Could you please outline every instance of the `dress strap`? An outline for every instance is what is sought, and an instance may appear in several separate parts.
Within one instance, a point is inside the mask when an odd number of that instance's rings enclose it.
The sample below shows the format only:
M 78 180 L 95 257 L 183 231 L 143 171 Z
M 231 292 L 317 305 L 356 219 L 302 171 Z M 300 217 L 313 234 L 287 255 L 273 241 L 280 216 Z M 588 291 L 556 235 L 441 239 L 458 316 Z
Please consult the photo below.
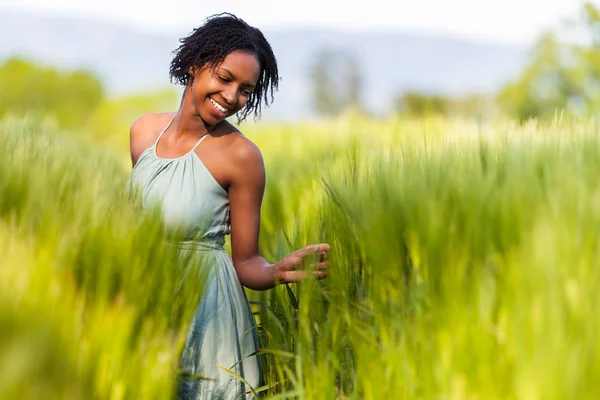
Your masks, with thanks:
M 207 136 L 210 134 L 206 133 L 199 139 L 195 145 L 191 150 L 190 152 L 194 152 L 196 149 Z
M 169 122 L 166 126 L 161 132 L 157 138 L 154 144 L 155 147 L 157 147 L 158 142 L 164 133 L 171 125 L 175 118 L 177 114 L 178 113 L 176 113 Z M 195 150 L 208 135 L 208 133 L 206 133 L 200 138 L 194 146 L 188 153 L 194 152 Z
M 176 112 L 169 122 L 165 127 L 160 133 L 157 138 L 154 144 L 155 148 L 157 146 L 158 142 L 164 133 L 171 125 L 175 118 L 177 114 Z

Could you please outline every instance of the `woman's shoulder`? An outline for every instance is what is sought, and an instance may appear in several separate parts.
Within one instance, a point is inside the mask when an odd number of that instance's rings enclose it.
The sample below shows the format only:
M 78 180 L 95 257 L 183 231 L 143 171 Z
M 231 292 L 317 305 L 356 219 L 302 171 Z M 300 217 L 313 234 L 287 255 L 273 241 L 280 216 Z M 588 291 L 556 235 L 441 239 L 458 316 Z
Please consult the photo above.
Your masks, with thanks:
M 176 113 L 174 112 L 164 112 L 162 113 L 145 113 L 136 118 L 132 123 L 130 129 L 130 135 L 142 140 L 148 137 L 148 139 L 156 138 L 160 133 L 161 129 L 164 128 Z
M 130 149 L 133 165 L 135 162 L 142 152 L 153 145 L 161 131 L 169 122 L 175 114 L 175 112 L 165 112 L 163 113 L 145 113 L 136 118 L 132 123 L 130 129 Z
M 226 140 L 227 152 L 234 162 L 238 162 L 242 164 L 249 161 L 262 161 L 262 155 L 258 146 L 250 139 L 243 134 L 239 129 L 228 122 L 223 121 L 227 123 L 223 125 L 221 129 L 222 135 Z

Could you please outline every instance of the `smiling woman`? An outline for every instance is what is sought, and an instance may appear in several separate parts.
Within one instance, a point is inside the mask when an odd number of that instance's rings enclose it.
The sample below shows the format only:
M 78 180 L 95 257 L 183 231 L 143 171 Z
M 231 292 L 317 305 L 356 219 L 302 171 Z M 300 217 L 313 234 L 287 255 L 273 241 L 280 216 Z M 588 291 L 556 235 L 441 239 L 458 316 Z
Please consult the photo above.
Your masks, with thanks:
M 252 112 L 259 118 L 262 102 L 268 105 L 279 80 L 276 60 L 270 46 L 261 32 L 231 14 L 219 14 L 208 19 L 206 23 L 181 41 L 171 65 L 171 77 L 184 86 L 183 98 L 178 112 L 146 114 L 136 119 L 131 127 L 130 144 L 133 169 L 130 180 L 133 186 L 141 191 L 143 206 L 159 202 L 164 222 L 172 234 L 172 240 L 186 261 L 190 257 L 199 259 L 208 271 L 189 271 L 185 276 L 208 276 L 201 301 L 191 323 L 181 360 L 183 375 L 178 388 L 181 399 L 236 399 L 248 397 L 262 382 L 261 364 L 256 353 L 259 349 L 254 321 L 243 286 L 257 290 L 269 289 L 280 283 L 296 282 L 308 277 L 323 278 L 327 276 L 327 260 L 328 244 L 309 245 L 272 264 L 260 256 L 258 249 L 260 210 L 265 187 L 265 173 L 261 151 L 225 118 L 236 115 L 241 122 Z M 305 259 L 314 254 L 320 257 L 311 273 L 301 269 Z M 223 249 L 226 234 L 231 234 L 231 258 Z

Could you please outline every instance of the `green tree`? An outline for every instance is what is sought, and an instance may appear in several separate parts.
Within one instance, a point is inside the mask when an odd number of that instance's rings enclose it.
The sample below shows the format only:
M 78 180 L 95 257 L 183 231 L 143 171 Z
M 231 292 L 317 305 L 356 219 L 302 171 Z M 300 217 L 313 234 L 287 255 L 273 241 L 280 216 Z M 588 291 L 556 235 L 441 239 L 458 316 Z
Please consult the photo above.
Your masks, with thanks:
M 450 99 L 437 95 L 429 95 L 413 91 L 407 91 L 395 99 L 395 109 L 404 115 L 415 116 L 423 116 L 433 114 L 447 114 L 450 107 Z
M 35 64 L 20 58 L 10 58 L 0 68 L 0 113 L 0 117 L 10 112 L 29 115 L 33 117 L 55 116 L 60 126 L 68 128 L 79 127 L 86 123 L 104 99 L 104 90 L 99 79 L 90 72 L 80 70 L 65 72 Z
M 533 49 L 530 63 L 514 81 L 508 83 L 499 93 L 498 102 L 507 113 L 520 119 L 535 117 L 551 117 L 558 111 L 564 110 L 577 116 L 590 115 L 599 110 L 600 102 L 600 9 L 588 2 L 582 9 L 581 18 L 570 26 L 569 32 L 577 31 L 580 42 L 576 44 L 563 42 L 557 33 L 549 32 L 544 34 Z
M 359 66 L 356 57 L 349 53 L 342 51 L 329 48 L 323 48 L 315 55 L 313 64 L 310 69 L 310 76 L 312 88 L 312 107 L 318 114 L 332 116 L 338 115 L 349 108 L 362 109 L 361 97 L 362 85 L 362 81 Z

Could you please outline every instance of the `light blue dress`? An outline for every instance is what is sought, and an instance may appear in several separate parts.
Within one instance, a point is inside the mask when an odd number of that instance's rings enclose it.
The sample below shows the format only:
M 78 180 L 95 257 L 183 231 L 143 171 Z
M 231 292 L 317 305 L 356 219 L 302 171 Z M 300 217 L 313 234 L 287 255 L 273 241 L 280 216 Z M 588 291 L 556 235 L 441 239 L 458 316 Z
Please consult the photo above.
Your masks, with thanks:
M 130 182 L 140 190 L 143 206 L 148 206 L 157 201 L 161 203 L 163 219 L 166 225 L 183 229 L 183 240 L 177 242 L 183 256 L 197 256 L 203 259 L 202 265 L 210 269 L 205 291 L 191 322 L 181 360 L 184 375 L 199 375 L 216 380 L 191 379 L 180 380 L 179 395 L 183 400 L 212 399 L 251 399 L 248 386 L 224 371 L 219 366 L 227 368 L 241 376 L 255 389 L 263 384 L 262 374 L 259 358 L 252 354 L 259 349 L 255 326 L 247 297 L 239 281 L 230 256 L 224 249 L 225 235 L 230 233 L 230 211 L 228 194 L 214 178 L 194 151 L 208 135 L 203 136 L 189 152 L 179 158 L 164 158 L 158 156 L 156 151 L 157 143 L 173 121 L 174 117 L 160 134 L 155 143 L 141 154 L 131 173 Z

